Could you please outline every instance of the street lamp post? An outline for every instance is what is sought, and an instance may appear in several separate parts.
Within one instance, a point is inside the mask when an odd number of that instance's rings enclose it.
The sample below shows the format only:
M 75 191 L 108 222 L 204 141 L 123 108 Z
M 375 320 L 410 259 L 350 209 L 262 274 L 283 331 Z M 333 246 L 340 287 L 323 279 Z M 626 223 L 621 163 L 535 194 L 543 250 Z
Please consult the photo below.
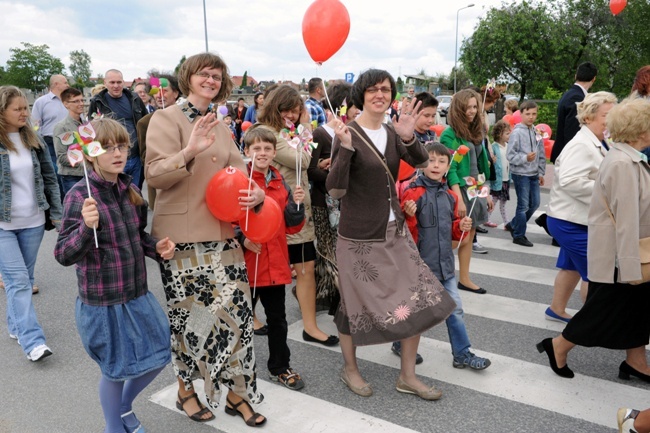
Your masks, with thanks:
M 203 6 L 204 22 L 205 42 L 206 52 L 208 52 L 209 51 L 208 46 L 208 41 L 207 26 L 207 22 L 206 5 L 205 0 L 203 0 Z
M 454 94 L 456 93 L 457 89 L 457 65 L 458 45 L 458 36 L 459 16 L 459 12 L 464 9 L 470 8 L 475 6 L 473 3 L 468 5 L 457 10 L 456 31 L 455 53 L 454 72 Z

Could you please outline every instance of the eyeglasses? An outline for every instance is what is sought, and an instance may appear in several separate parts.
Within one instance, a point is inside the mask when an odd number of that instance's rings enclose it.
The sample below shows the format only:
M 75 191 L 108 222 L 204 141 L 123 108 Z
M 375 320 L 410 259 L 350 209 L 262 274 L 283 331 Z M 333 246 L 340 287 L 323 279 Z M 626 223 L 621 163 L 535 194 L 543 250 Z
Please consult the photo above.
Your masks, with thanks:
M 379 92 L 383 94 L 391 94 L 392 90 L 390 87 L 379 87 L 381 88 L 375 87 L 370 87 L 366 89 L 366 92 L 370 94 L 375 94 Z
M 119 153 L 123 153 L 128 150 L 127 149 L 131 148 L 129 144 L 124 143 L 117 146 L 110 146 L 104 147 L 104 149 L 107 154 L 113 154 L 117 148 L 121 152 Z
M 214 82 L 222 82 L 222 77 L 218 75 L 212 75 L 206 72 L 200 72 L 193 74 L 204 79 L 212 78 Z

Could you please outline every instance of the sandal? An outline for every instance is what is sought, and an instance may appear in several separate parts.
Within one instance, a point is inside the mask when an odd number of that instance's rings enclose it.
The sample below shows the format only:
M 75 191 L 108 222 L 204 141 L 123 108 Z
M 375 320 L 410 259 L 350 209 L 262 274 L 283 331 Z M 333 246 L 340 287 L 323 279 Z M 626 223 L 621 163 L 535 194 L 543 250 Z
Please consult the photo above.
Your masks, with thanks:
M 481 370 L 485 369 L 491 365 L 490 359 L 480 357 L 468 351 L 468 352 L 453 359 L 453 367 L 461 369 L 468 367 L 475 370 Z
M 178 400 L 176 403 L 176 408 L 181 411 L 182 411 L 192 420 L 198 422 L 207 422 L 213 420 L 215 417 L 213 413 L 207 407 L 203 406 L 195 392 L 190 395 L 183 398 L 178 393 Z M 191 399 L 195 399 L 198 406 L 202 409 L 197 412 L 191 415 L 184 409 L 184 404 Z M 207 413 L 211 413 L 210 417 L 204 419 L 201 417 Z
M 234 416 L 239 415 L 245 422 L 247 426 L 254 427 L 258 427 L 266 423 L 267 420 L 265 416 L 263 420 L 258 422 L 257 418 L 263 415 L 253 411 L 252 407 L 250 405 L 247 401 L 242 398 L 239 403 L 235 404 L 227 397 L 227 403 L 225 408 L 225 412 L 229 415 Z M 253 414 L 249 418 L 245 419 L 242 412 L 237 409 L 241 404 L 245 404 L 250 410 Z
M 286 372 L 275 375 L 270 375 L 270 379 L 275 382 L 277 382 L 292 390 L 299 390 L 304 388 L 304 382 L 299 374 L 289 367 Z

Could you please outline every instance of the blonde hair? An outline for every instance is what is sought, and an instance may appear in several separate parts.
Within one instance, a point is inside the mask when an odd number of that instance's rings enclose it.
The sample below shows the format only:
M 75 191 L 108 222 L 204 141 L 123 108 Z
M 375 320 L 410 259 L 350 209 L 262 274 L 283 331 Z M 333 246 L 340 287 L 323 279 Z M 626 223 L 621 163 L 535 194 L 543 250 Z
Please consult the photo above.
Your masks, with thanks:
M 585 125 L 587 120 L 592 120 L 602 105 L 608 103 L 615 104 L 617 103 L 617 99 L 615 95 L 609 92 L 599 91 L 600 92 L 591 93 L 586 96 L 584 100 L 577 104 L 577 118 L 580 124 Z
M 107 88 L 106 87 L 104 84 L 98 84 L 94 86 L 91 91 L 91 95 L 94 96 L 98 94 L 103 90 Z
M 25 104 L 28 105 L 26 96 L 20 89 L 14 86 L 0 86 L 0 145 L 10 151 L 17 151 L 9 137 L 8 126 L 5 120 L 5 112 L 13 101 L 17 98 L 21 98 L 25 100 Z M 40 140 L 33 128 L 29 119 L 26 125 L 19 129 L 20 138 L 24 146 L 30 149 L 39 149 L 43 147 Z
M 626 98 L 610 110 L 606 119 L 606 125 L 612 139 L 617 142 L 632 143 L 638 140 L 641 135 L 650 131 L 650 100 L 643 98 Z
M 220 69 L 222 76 L 221 86 L 219 92 L 212 101 L 215 103 L 226 101 L 230 94 L 234 86 L 227 66 L 225 62 L 219 55 L 211 53 L 201 53 L 189 57 L 181 66 L 177 74 L 179 87 L 183 95 L 190 96 L 190 80 L 193 75 L 199 72 L 204 68 Z
M 106 149 L 111 143 L 114 146 L 125 143 L 131 146 L 129 133 L 123 125 L 117 121 L 109 118 L 100 118 L 90 122 L 96 134 L 95 140 L 101 144 L 102 148 Z M 133 184 L 129 184 L 128 197 L 132 204 L 139 206 L 144 204 L 144 200 L 140 193 L 135 188 Z M 96 158 L 91 159 L 94 170 L 99 173 L 102 171 L 96 164 Z
M 518 108 L 518 101 L 515 99 L 507 99 L 504 104 L 504 106 L 514 113 Z

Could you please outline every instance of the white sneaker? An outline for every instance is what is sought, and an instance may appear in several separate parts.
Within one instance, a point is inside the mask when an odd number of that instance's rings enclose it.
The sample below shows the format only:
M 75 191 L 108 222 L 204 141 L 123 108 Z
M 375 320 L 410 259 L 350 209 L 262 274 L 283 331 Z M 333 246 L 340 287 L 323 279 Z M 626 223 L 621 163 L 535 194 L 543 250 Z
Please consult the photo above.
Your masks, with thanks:
M 36 347 L 27 355 L 28 359 L 34 362 L 39 361 L 53 354 L 49 347 L 45 344 L 41 344 Z
M 474 242 L 476 243 L 473 243 L 472 251 L 475 253 L 480 254 L 487 254 L 488 252 L 488 250 L 479 243 L 478 242 Z
M 619 429 L 619 433 L 637 433 L 637 430 L 634 429 L 634 422 L 640 411 L 632 409 L 626 408 L 619 408 L 617 414 L 617 420 Z
M 16 340 L 16 341 L 20 346 L 20 342 L 17 335 L 13 334 L 12 335 L 10 332 L 9 337 L 12 339 Z

